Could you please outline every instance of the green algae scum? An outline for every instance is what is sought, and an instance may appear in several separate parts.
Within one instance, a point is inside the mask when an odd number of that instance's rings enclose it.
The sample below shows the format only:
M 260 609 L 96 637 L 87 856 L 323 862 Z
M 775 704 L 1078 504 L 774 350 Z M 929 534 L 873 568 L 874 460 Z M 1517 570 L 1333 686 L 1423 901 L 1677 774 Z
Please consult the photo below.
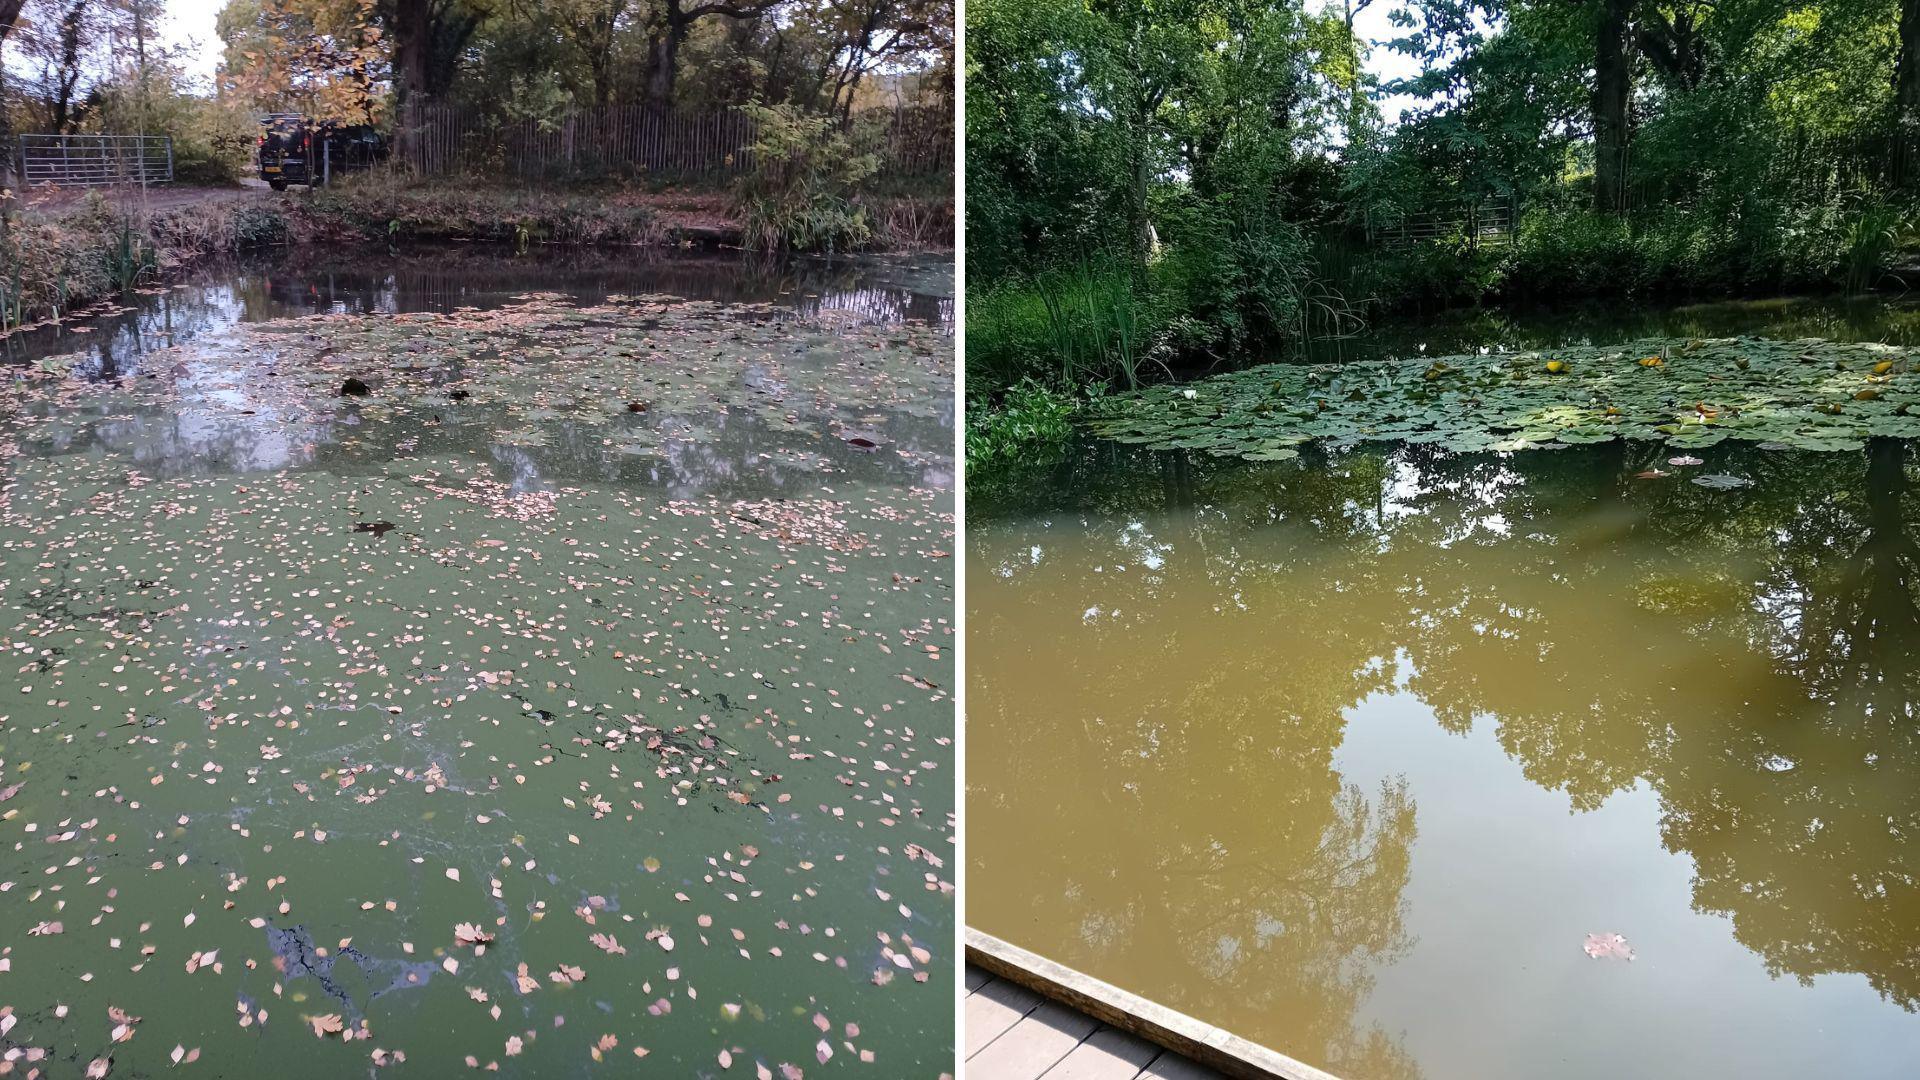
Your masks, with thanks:
M 12 365 L 0 423 L 0 646 L 7 658 L 0 698 L 0 1026 L 5 1072 L 54 1076 L 418 1074 L 935 1077 L 951 1070 L 953 965 L 952 335 L 913 302 L 794 304 L 781 287 L 704 299 L 651 288 L 644 272 L 615 289 L 545 291 L 537 263 L 516 286 L 426 312 L 327 302 L 253 322 L 214 317 L 197 335 L 145 335 L 133 356 L 72 337 Z M 949 266 L 911 272 L 912 288 L 951 290 Z

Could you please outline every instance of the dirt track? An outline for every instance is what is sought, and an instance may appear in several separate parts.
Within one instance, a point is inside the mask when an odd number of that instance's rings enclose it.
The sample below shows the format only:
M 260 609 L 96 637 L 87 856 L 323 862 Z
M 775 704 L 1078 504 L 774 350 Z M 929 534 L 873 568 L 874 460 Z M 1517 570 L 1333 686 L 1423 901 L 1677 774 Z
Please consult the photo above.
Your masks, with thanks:
M 16 193 L 21 208 L 28 211 L 58 212 L 79 204 L 90 190 L 99 190 L 112 204 L 140 207 L 153 211 L 168 210 L 204 203 L 216 203 L 268 197 L 273 193 L 262 183 L 255 181 L 240 187 L 198 187 L 174 185 L 156 185 L 145 190 L 129 187 L 91 189 L 42 187 Z

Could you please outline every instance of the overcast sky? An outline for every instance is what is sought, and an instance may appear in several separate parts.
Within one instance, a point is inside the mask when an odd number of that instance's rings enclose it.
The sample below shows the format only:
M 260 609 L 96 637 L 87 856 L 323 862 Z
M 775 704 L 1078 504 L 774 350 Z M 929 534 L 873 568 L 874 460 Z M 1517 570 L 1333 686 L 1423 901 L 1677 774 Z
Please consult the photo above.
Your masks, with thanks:
M 162 29 L 166 41 L 187 47 L 188 70 L 201 82 L 209 87 L 223 47 L 215 31 L 215 20 L 218 13 L 225 5 L 225 0 L 166 0 L 167 20 Z

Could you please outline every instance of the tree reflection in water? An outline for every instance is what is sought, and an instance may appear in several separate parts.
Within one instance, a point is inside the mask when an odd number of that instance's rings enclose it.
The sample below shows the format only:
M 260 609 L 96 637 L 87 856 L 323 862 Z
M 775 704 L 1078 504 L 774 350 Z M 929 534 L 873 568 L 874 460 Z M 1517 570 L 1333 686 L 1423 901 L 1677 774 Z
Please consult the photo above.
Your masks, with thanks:
M 1860 454 L 1717 453 L 1705 469 L 1751 477 L 1751 489 L 1713 492 L 1676 477 L 1635 478 L 1666 454 L 1624 446 L 1466 458 L 1418 448 L 1348 450 L 1267 469 L 1095 444 L 1061 464 L 1046 505 L 972 526 L 969 728 L 975 748 L 1014 739 L 1021 752 L 970 759 L 971 921 L 1335 1070 L 1359 1076 L 1414 1076 L 1415 1059 L 1387 1033 L 1358 1019 L 1376 974 L 1409 947 L 1403 909 L 1418 814 L 1404 781 L 1366 792 L 1343 779 L 1333 762 L 1354 708 L 1374 693 L 1410 694 L 1455 732 L 1487 723 L 1526 777 L 1585 812 L 1644 782 L 1659 798 L 1662 844 L 1694 862 L 1693 907 L 1731 919 L 1735 938 L 1779 977 L 1855 972 L 1902 1009 L 1920 1005 L 1920 853 L 1920 714 L 1920 605 L 1911 450 L 1880 440 Z

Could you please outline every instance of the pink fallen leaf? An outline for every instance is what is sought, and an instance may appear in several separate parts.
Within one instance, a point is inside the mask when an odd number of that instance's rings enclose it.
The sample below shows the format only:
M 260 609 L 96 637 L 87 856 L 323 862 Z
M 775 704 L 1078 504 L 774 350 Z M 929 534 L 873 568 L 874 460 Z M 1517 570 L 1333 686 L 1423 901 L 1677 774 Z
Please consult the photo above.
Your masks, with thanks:
M 489 943 L 495 940 L 495 935 L 486 932 L 475 924 L 462 922 L 455 926 L 455 936 L 457 944 L 464 946 Z
M 1623 936 L 1617 933 L 1588 933 L 1582 948 L 1588 956 L 1595 959 L 1622 959 L 1630 961 L 1634 959 L 1634 952 Z
M 319 1016 L 308 1016 L 303 1018 L 313 1031 L 317 1038 L 324 1038 L 329 1034 L 341 1034 L 344 1030 L 344 1022 L 342 1017 L 336 1013 Z

